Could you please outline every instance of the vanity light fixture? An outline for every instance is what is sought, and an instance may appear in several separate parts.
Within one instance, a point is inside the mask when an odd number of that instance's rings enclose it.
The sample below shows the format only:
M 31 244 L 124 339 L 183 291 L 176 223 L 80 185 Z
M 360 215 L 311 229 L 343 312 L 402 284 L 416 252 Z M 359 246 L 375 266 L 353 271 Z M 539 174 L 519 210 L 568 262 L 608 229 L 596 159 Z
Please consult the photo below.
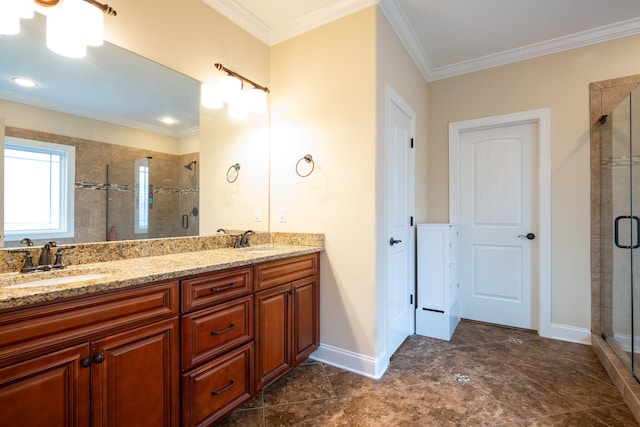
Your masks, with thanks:
M 14 77 L 10 79 L 16 84 L 20 86 L 28 88 L 32 88 L 38 86 L 38 83 L 30 79 L 21 77 Z
M 267 94 L 271 92 L 267 87 L 262 86 L 243 76 L 225 67 L 221 63 L 216 63 L 215 68 L 228 74 L 223 76 L 215 83 L 211 84 L 203 83 L 201 87 L 201 104 L 206 108 L 218 109 L 223 107 L 225 102 L 228 104 L 228 116 L 235 118 L 242 118 L 247 116 L 248 112 L 257 113 L 264 113 L 267 108 Z M 253 87 L 249 90 L 243 91 L 243 83 L 248 83 Z
M 41 13 L 47 17 L 46 30 L 46 43 L 48 48 L 61 55 L 73 58 L 81 58 L 85 56 L 87 46 L 101 46 L 104 41 L 104 14 L 116 16 L 117 12 L 107 4 L 100 3 L 95 0 L 0 0 L 0 34 L 7 35 L 13 35 L 20 32 L 20 19 L 29 19 L 34 17 L 34 11 Z

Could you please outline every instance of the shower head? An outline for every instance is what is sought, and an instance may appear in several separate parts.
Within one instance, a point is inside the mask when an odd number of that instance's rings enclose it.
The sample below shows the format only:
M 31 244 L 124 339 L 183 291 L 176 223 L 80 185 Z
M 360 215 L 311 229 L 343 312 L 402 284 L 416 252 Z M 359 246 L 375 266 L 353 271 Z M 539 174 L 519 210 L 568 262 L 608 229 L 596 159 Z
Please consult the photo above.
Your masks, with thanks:
M 189 170 L 193 170 L 194 165 L 197 163 L 195 160 L 185 165 L 184 164 L 184 168 L 188 169 Z

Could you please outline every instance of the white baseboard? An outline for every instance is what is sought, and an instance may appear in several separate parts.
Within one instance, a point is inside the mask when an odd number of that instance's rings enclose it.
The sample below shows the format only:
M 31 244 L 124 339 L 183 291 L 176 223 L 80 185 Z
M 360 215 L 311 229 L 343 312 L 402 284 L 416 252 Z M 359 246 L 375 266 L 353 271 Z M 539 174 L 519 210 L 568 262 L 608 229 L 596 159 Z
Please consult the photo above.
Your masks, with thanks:
M 380 379 L 389 366 L 389 360 L 385 356 L 376 358 L 363 355 L 346 350 L 324 344 L 321 344 L 319 348 L 310 356 L 311 359 L 364 376 L 375 379 Z
M 551 334 L 548 338 L 577 343 L 588 345 L 591 345 L 591 332 L 589 329 L 579 328 L 572 326 L 552 323 L 550 329 Z

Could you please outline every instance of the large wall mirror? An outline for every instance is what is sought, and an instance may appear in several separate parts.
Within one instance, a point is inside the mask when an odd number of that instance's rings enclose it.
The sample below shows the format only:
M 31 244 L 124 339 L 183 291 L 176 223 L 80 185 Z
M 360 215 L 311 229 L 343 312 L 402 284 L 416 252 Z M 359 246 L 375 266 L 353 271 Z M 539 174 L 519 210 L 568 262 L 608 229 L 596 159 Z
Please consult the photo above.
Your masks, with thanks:
M 86 59 L 71 59 L 60 56 L 46 49 L 44 17 L 37 15 L 33 20 L 23 20 L 21 33 L 14 36 L 0 36 L 0 56 L 4 59 L 0 72 L 0 116 L 5 122 L 4 143 L 8 146 L 29 140 L 75 147 L 73 204 L 74 220 L 72 236 L 55 239 L 59 242 L 74 243 L 215 234 L 218 229 L 268 231 L 269 145 L 268 114 L 252 115 L 245 119 L 230 119 L 224 110 L 209 110 L 199 107 L 200 82 L 109 43 L 89 50 Z M 29 198 L 42 190 L 41 181 L 27 184 L 35 176 L 8 154 L 4 164 L 5 181 L 3 191 L 5 224 L 13 218 L 26 221 L 38 205 L 25 202 L 10 202 L 5 197 L 5 193 L 20 193 Z M 19 87 L 11 80 L 17 76 L 34 80 L 38 86 L 31 88 Z M 15 236 L 5 238 L 4 246 L 18 246 L 20 239 Z M 51 238 L 19 234 L 39 244 Z M 172 118 L 174 122 L 162 122 L 161 118 Z M 9 224 L 3 234 L 9 236 Z

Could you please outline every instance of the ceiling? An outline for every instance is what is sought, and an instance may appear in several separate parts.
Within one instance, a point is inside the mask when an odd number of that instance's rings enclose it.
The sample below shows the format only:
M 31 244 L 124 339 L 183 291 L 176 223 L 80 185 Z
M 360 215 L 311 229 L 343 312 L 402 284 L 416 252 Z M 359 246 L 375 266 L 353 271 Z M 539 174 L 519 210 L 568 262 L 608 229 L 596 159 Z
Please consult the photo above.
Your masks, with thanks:
M 249 0 L 202 0 L 265 43 L 271 46 L 339 18 L 377 4 L 389 21 L 427 81 L 436 80 L 553 53 L 640 33 L 640 1 L 635 0 L 375 0 Z

